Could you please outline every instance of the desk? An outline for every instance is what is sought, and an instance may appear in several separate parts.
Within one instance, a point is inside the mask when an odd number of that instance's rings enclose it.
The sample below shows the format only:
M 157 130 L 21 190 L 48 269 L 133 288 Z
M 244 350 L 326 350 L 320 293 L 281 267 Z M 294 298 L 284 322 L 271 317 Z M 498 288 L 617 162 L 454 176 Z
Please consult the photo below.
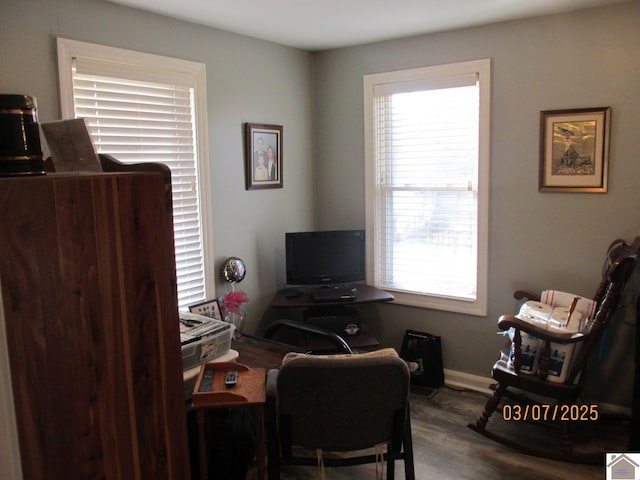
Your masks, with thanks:
M 237 354 L 231 357 L 224 356 L 220 359 L 237 357 L 237 362 L 255 369 L 262 369 L 266 371 L 280 366 L 285 354 L 292 351 L 300 351 L 296 347 L 269 340 L 247 336 L 232 339 L 231 350 Z M 205 410 L 191 407 L 191 403 L 189 400 L 190 420 L 190 447 L 192 451 L 192 466 L 193 478 L 206 478 L 209 468 L 208 464 L 204 462 L 208 453 L 205 449 L 207 444 L 203 436 L 203 429 L 205 429 Z M 256 465 L 249 468 L 256 468 L 258 474 L 265 471 L 265 442 L 258 442 L 256 446 Z M 256 423 L 255 435 L 258 439 L 268 433 L 258 431 L 264 424 L 264 413 L 260 412 L 260 408 L 251 407 Z M 220 434 L 212 425 L 212 419 L 208 417 L 206 429 L 207 435 L 214 438 L 212 445 L 220 438 Z M 196 380 L 194 377 L 190 382 L 190 392 L 194 389 Z M 201 367 L 197 367 L 192 374 L 197 376 Z
M 300 288 L 291 288 L 285 289 L 277 293 L 271 303 L 272 308 L 305 308 L 316 307 L 345 306 L 357 304 L 392 301 L 395 297 L 388 292 L 365 284 L 358 284 L 353 286 L 356 288 L 354 300 L 349 302 L 333 302 L 317 303 L 313 301 L 310 295 L 310 289 Z
M 265 378 L 265 370 L 261 368 L 250 368 L 242 364 L 224 363 L 203 364 L 203 370 L 209 370 L 214 374 L 212 387 L 209 392 L 198 392 L 202 375 L 201 371 L 192 400 L 193 407 L 196 411 L 199 437 L 200 475 L 201 480 L 208 480 L 208 463 L 206 435 L 205 430 L 206 414 L 209 409 L 218 409 L 240 407 L 249 407 L 253 409 L 255 420 L 256 446 L 256 459 L 258 476 L 259 480 L 266 480 L 265 420 L 264 415 L 264 406 L 266 401 Z M 226 387 L 224 383 L 226 372 L 232 369 L 236 370 L 238 374 L 237 384 L 233 387 Z
M 277 293 L 271 303 L 273 309 L 287 310 L 290 315 L 303 317 L 303 322 L 334 331 L 343 338 L 351 348 L 360 349 L 365 349 L 378 346 L 378 340 L 368 330 L 365 324 L 361 324 L 358 314 L 355 307 L 363 304 L 393 301 L 394 296 L 386 291 L 364 284 L 356 284 L 355 299 L 351 301 L 331 302 L 314 302 L 311 296 L 312 288 L 288 288 Z M 312 337 L 302 332 L 281 328 L 272 336 L 286 343 L 298 345 L 304 350 L 321 351 L 335 350 L 335 345 L 316 336 Z M 349 334 L 350 330 L 348 326 L 354 323 L 359 325 L 360 329 L 355 335 Z
M 253 368 L 263 368 L 267 370 L 280 367 L 283 357 L 290 352 L 302 352 L 303 350 L 299 347 L 257 337 L 245 336 L 232 339 L 231 348 L 239 352 L 238 362 Z

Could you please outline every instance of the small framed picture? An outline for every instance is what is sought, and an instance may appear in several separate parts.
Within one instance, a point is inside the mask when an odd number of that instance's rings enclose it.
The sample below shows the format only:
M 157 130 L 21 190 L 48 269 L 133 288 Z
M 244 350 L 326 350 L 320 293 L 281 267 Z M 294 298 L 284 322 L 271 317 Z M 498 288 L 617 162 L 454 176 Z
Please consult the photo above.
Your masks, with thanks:
M 246 190 L 283 188 L 283 126 L 245 123 L 245 164 Z
M 209 300 L 189 306 L 189 312 L 209 317 L 218 320 L 222 320 L 222 316 L 217 298 L 212 300 Z
M 605 107 L 563 110 L 542 111 L 540 115 L 540 159 L 539 192 L 578 192 L 607 193 L 611 107 Z

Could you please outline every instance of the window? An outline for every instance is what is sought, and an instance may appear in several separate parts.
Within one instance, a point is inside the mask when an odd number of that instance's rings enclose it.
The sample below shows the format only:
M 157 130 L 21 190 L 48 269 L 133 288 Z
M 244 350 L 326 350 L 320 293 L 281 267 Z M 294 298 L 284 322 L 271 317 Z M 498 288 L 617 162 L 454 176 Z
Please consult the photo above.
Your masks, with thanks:
M 206 219 L 210 219 L 208 192 L 205 73 L 204 64 L 62 39 L 58 39 L 58 52 L 62 110 L 63 118 L 85 118 L 98 153 L 108 153 L 124 163 L 157 162 L 166 164 L 171 169 L 178 298 L 180 308 L 214 296 L 214 281 L 206 277 L 213 272 L 206 272 L 207 260 L 214 257 L 208 246 L 212 243 Z
M 393 292 L 398 303 L 486 316 L 489 143 L 490 60 L 480 60 L 453 64 L 369 75 L 364 76 L 365 124 L 367 261 L 368 283 Z

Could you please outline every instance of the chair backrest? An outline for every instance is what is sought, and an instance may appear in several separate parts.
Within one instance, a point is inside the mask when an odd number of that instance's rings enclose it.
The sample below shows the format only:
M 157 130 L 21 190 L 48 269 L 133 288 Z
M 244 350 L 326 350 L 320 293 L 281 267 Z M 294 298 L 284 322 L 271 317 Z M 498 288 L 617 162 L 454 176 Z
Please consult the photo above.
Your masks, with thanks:
M 610 246 L 607 253 L 602 279 L 593 299 L 596 303 L 595 313 L 593 323 L 587 335 L 573 361 L 565 383 L 572 384 L 583 369 L 590 355 L 600 339 L 604 330 L 616 311 L 628 280 L 636 267 L 640 253 L 640 237 L 636 237 L 633 243 L 629 244 L 621 240 L 614 241 Z
M 407 412 L 410 374 L 406 363 L 396 355 L 371 356 L 364 354 L 341 357 L 304 356 L 285 363 L 278 372 L 277 387 L 278 414 L 281 446 L 285 451 L 293 445 L 330 451 L 349 451 L 367 448 L 380 443 L 391 443 L 399 447 L 402 441 Z

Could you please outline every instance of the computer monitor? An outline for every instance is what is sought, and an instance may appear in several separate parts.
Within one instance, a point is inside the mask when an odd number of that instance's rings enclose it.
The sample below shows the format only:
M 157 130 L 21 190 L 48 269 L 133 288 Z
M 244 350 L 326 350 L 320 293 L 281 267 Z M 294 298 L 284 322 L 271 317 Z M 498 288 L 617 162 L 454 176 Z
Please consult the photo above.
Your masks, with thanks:
M 286 233 L 286 280 L 288 285 L 331 285 L 364 281 L 366 277 L 365 270 L 366 261 L 365 254 L 365 230 L 341 230 L 339 231 L 318 231 Z

